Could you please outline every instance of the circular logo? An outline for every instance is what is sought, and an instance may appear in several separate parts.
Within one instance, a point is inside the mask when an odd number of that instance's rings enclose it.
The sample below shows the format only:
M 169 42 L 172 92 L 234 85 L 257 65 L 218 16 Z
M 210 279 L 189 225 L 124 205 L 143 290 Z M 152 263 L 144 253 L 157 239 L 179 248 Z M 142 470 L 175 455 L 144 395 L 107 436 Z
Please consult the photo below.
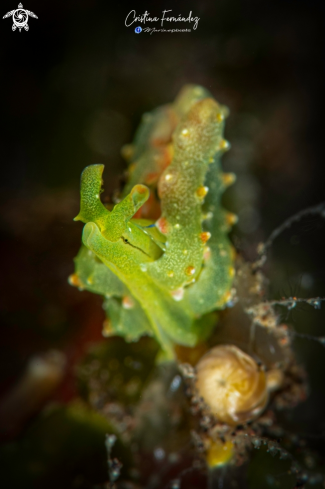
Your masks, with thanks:
M 28 20 L 28 16 L 27 12 L 23 9 L 17 9 L 13 14 L 13 21 L 16 26 L 16 27 L 21 28 L 25 26 L 27 24 Z
M 139 26 L 135 28 L 135 33 L 141 33 L 142 32 L 142 28 Z

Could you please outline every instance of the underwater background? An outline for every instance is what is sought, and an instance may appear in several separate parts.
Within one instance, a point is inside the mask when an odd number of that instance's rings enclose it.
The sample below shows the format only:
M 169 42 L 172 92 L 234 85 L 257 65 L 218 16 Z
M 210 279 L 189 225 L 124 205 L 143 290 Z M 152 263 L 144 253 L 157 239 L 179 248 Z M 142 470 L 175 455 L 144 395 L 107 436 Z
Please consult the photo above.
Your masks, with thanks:
M 90 396 L 111 396 L 113 407 L 137 402 L 148 379 L 144 374 L 134 387 L 129 358 L 138 355 L 154 377 L 155 345 L 143 339 L 136 347 L 101 337 L 104 314 L 101 297 L 72 288 L 67 281 L 80 245 L 81 226 L 71 220 L 78 214 L 80 175 L 85 166 L 95 163 L 105 163 L 105 198 L 108 202 L 122 185 L 126 166 L 120 154 L 121 146 L 130 142 L 143 113 L 173 100 L 183 85 L 190 83 L 202 85 L 231 110 L 224 132 L 233 149 L 222 158 L 224 170 L 236 172 L 237 182 L 224 196 L 224 206 L 240 218 L 231 234 L 233 243 L 247 261 L 256 259 L 256 246 L 287 218 L 301 210 L 324 201 L 324 112 L 325 50 L 324 37 L 325 3 L 313 0 L 221 0 L 217 1 L 137 2 L 135 6 L 94 0 L 42 2 L 30 0 L 24 5 L 39 17 L 29 19 L 29 32 L 12 32 L 10 19 L 1 20 L 1 168 L 0 191 L 1 272 L 0 437 L 0 479 L 6 488 L 62 487 L 95 488 L 106 482 L 105 433 L 115 431 L 108 420 L 93 408 L 103 402 Z M 324 465 L 325 360 L 324 305 L 319 309 L 300 303 L 290 311 L 278 309 L 284 321 L 295 329 L 294 349 L 309 378 L 309 397 L 293 410 L 281 413 L 283 425 L 299 439 L 299 455 L 310 468 Z M 264 271 L 269 280 L 269 298 L 325 296 L 324 218 L 308 216 L 283 233 L 275 243 Z M 156 430 L 141 453 L 136 484 L 123 487 L 165 488 L 184 471 L 181 487 L 207 487 L 206 478 L 199 470 L 185 473 L 194 458 L 185 431 L 192 422 L 185 417 L 183 431 L 176 432 L 176 440 L 164 442 L 178 458 L 174 460 L 157 450 L 167 423 Z M 223 476 L 210 487 L 293 488 L 296 484 L 285 463 L 261 451 L 252 451 L 250 463 Z M 188 33 L 134 33 L 135 24 L 126 28 L 124 19 L 131 9 L 160 16 L 163 9 L 172 9 L 172 13 L 199 16 L 198 28 Z M 103 394 L 92 373 L 102 358 L 109 358 L 111 370 L 117 372 Z M 48 368 L 45 377 L 34 382 L 29 375 L 40 363 Z M 130 453 L 121 440 L 116 454 L 127 467 Z M 2 15 L 17 7 L 12 0 L 1 2 Z M 313 487 L 324 487 L 316 481 Z

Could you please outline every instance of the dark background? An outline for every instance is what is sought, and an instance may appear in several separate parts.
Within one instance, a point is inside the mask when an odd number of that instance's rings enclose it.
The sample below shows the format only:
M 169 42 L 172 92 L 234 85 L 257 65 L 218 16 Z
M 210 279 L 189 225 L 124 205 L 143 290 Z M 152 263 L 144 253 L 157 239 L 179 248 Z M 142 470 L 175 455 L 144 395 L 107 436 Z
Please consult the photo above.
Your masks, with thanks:
M 79 177 L 84 167 L 93 163 L 105 163 L 105 189 L 108 198 L 117 187 L 125 166 L 120 154 L 121 145 L 130 142 L 143 113 L 172 100 L 185 83 L 202 84 L 220 102 L 229 106 L 231 114 L 227 122 L 226 135 L 233 148 L 224 158 L 224 167 L 237 173 L 237 183 L 225 197 L 225 206 L 239 215 L 239 224 L 233 232 L 234 242 L 247 259 L 254 259 L 256 245 L 284 220 L 300 210 L 324 201 L 324 37 L 325 3 L 313 0 L 237 0 L 157 2 L 116 3 L 92 0 L 45 2 L 26 0 L 22 4 L 37 15 L 38 19 L 29 18 L 29 32 L 11 32 L 11 18 L 0 21 L 1 130 L 0 134 L 1 168 L 1 323 L 0 388 L 4 395 L 19 377 L 30 356 L 50 348 L 64 351 L 68 359 L 67 375 L 55 398 L 67 402 L 76 395 L 72 369 L 92 342 L 100 340 L 103 315 L 100 298 L 73 289 L 67 283 L 80 242 L 81 226 L 71 220 L 78 212 Z M 314 216 L 303 220 L 284 233 L 275 243 L 266 272 L 270 279 L 270 298 L 294 295 L 302 297 L 325 296 L 324 220 Z M 292 428 L 308 434 L 321 434 L 324 427 L 323 413 L 325 408 L 323 381 L 325 372 L 324 347 L 315 340 L 296 337 L 295 348 L 310 377 L 311 393 L 308 401 L 297 408 Z M 192 13 L 200 18 L 198 28 L 189 33 L 134 33 L 135 24 L 125 28 L 124 18 L 132 8 L 140 15 L 146 10 L 160 18 L 163 9 L 171 9 L 173 15 Z M 283 316 L 299 333 L 324 337 L 324 312 L 301 304 L 291 312 L 282 311 Z M 1 2 L 1 16 L 17 7 L 13 0 Z M 321 450 L 323 442 L 313 441 L 316 449 Z M 190 27 L 182 24 L 173 27 Z

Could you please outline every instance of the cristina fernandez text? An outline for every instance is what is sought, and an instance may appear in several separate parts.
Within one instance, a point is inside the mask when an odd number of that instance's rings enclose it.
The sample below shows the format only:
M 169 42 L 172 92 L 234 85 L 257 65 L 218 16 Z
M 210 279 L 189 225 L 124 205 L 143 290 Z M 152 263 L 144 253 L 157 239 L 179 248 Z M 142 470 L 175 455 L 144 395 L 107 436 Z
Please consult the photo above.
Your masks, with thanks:
M 126 17 L 125 21 L 125 25 L 128 27 L 135 22 L 139 23 L 154 22 L 161 20 L 161 26 L 163 26 L 164 21 L 169 22 L 194 22 L 193 28 L 194 30 L 197 28 L 200 17 L 192 17 L 192 10 L 187 17 L 183 17 L 180 13 L 178 17 L 170 16 L 166 16 L 166 12 L 170 12 L 173 10 L 166 10 L 162 11 L 162 18 L 154 17 L 150 17 L 150 13 L 146 11 L 144 14 L 137 16 L 135 10 L 131 10 Z

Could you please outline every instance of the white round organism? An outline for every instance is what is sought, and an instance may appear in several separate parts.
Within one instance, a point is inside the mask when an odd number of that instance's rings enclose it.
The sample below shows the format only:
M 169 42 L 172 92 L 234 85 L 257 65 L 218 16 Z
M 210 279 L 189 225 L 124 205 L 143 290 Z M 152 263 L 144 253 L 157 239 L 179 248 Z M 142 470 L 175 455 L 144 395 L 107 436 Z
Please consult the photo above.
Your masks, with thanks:
M 207 405 L 219 421 L 234 425 L 242 424 L 258 416 L 264 409 L 268 401 L 268 397 L 267 377 L 263 368 L 258 365 L 254 359 L 234 345 L 221 345 L 213 348 L 201 358 L 196 367 L 196 389 Z

